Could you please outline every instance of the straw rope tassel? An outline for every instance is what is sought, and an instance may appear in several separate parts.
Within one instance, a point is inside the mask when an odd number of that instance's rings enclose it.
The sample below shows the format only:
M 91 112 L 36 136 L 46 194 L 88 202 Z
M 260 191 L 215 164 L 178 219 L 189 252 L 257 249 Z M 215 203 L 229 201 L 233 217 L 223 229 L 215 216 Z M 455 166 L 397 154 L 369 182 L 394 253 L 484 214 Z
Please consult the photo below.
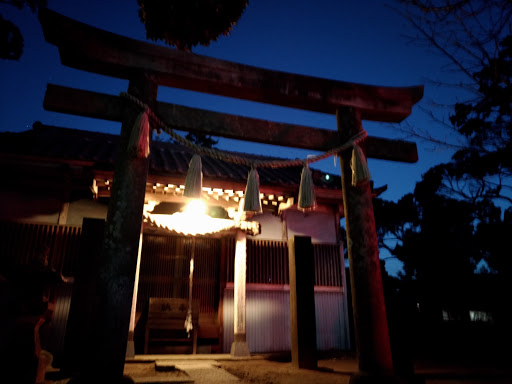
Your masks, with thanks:
M 149 141 L 150 130 L 147 110 L 145 110 L 139 114 L 136 119 L 130 135 L 129 144 L 128 149 L 134 153 L 136 157 L 141 158 L 147 158 L 149 154 L 150 150 Z
M 246 189 L 244 197 L 244 212 L 252 212 L 261 213 L 262 211 L 259 188 L 259 176 L 257 170 L 253 168 L 249 173 L 248 178 Z
M 302 171 L 298 199 L 298 209 L 303 211 L 315 209 L 316 205 L 316 200 L 312 175 L 311 169 L 310 171 L 308 164 L 305 164 Z
M 362 181 L 369 180 L 371 177 L 367 164 L 366 158 L 360 146 L 356 144 L 353 148 L 351 161 L 352 175 L 352 185 L 355 186 Z
M 185 182 L 185 186 L 183 196 L 193 198 L 201 198 L 202 194 L 202 180 L 203 176 L 202 169 L 202 163 L 200 155 L 194 154 L 189 164 L 189 169 L 186 178 Z

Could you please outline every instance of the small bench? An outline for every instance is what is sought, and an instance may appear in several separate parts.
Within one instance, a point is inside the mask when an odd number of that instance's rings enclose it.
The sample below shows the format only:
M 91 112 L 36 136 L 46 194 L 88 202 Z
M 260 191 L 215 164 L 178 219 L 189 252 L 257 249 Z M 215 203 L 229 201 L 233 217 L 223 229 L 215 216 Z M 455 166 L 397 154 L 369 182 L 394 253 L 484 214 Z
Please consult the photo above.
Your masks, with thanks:
M 193 327 L 190 339 L 185 328 L 185 322 L 189 305 L 189 299 L 169 298 L 150 298 L 149 303 L 148 316 L 145 329 L 144 354 L 148 354 L 148 345 L 150 341 L 165 342 L 177 342 L 192 341 L 193 355 L 197 353 L 197 340 L 199 324 L 199 300 L 192 300 L 192 321 Z M 151 334 L 153 330 L 159 331 L 155 337 Z

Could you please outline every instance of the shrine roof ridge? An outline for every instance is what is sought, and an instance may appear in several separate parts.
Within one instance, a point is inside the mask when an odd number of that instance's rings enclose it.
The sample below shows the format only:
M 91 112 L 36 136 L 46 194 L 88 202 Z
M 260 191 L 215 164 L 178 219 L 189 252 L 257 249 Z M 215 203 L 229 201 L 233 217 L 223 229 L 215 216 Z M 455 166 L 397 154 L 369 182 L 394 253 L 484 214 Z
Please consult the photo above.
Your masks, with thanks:
M 85 162 L 98 171 L 113 171 L 120 135 L 52 126 L 36 122 L 31 130 L 20 132 L 6 132 L 0 133 L 0 156 L 16 156 L 37 158 L 65 162 Z M 153 140 L 151 144 L 150 159 L 150 175 L 185 177 L 193 151 L 180 144 L 163 141 Z M 202 156 L 204 179 L 223 180 L 245 184 L 250 167 Z M 282 168 L 263 168 L 258 171 L 262 185 L 286 185 L 296 188 L 299 184 L 302 167 Z M 312 168 L 315 186 L 322 189 L 341 190 L 341 176 L 331 174 L 326 178 L 327 173 Z M 265 160 L 279 158 L 236 152 L 231 152 L 243 156 Z

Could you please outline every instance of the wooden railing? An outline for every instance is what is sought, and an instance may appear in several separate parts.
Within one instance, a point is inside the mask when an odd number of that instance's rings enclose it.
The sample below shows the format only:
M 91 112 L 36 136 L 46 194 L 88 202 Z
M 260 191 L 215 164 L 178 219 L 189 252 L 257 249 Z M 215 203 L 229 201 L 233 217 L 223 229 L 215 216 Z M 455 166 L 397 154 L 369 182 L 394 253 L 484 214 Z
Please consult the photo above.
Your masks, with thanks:
M 48 224 L 38 224 L 18 222 L 0 222 L 0 271 L 7 274 L 10 269 L 18 266 L 36 262 L 38 257 L 42 257 L 46 253 L 48 256 L 48 265 L 57 271 L 61 271 L 65 275 L 74 275 L 74 263 L 77 257 L 79 251 L 81 234 L 81 227 L 75 226 L 67 226 Z
M 283 241 L 259 240 L 247 239 L 247 283 L 264 284 L 289 284 L 288 249 L 287 243 Z M 342 287 L 342 282 L 341 274 L 342 270 L 340 248 L 337 244 L 313 244 L 315 263 L 315 285 L 320 286 L 331 286 Z M 234 274 L 234 265 L 235 243 L 234 239 L 227 240 L 227 258 L 226 269 L 228 282 L 233 282 Z
M 18 222 L 0 222 L 0 273 L 9 280 L 17 274 L 10 275 L 19 267 L 37 262 L 40 257 L 48 256 L 48 265 L 56 271 L 66 276 L 74 275 L 74 267 L 79 251 L 82 231 L 80 227 L 74 226 L 62 226 L 50 224 L 37 224 Z M 72 285 L 63 283 L 58 285 L 56 290 L 53 294 L 56 299 L 53 317 L 49 330 L 49 336 L 44 347 L 53 353 L 60 353 L 63 348 L 67 321 L 72 290 Z M 11 310 L 11 308 L 2 308 L 1 310 Z M 15 295 L 14 291 L 10 293 Z
M 315 284 L 318 286 L 331 286 L 342 287 L 342 278 L 341 273 L 345 266 L 341 265 L 342 261 L 340 254 L 340 246 L 335 244 L 313 244 L 313 248 L 315 261 Z

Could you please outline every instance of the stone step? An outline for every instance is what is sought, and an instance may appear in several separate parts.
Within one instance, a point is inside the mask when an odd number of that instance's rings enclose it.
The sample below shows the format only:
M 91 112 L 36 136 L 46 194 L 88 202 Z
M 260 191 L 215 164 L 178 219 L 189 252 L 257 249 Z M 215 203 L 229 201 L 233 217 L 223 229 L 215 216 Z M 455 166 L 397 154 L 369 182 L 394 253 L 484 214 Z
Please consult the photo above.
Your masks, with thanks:
M 190 377 L 175 377 L 153 376 L 141 376 L 139 377 L 132 377 L 134 383 L 139 384 L 190 384 L 196 382 Z
M 170 365 L 161 369 L 157 370 L 155 362 L 145 361 L 147 362 L 131 362 L 125 365 L 124 374 L 130 376 L 135 383 L 140 384 L 165 383 L 194 383 L 194 379 L 189 376 L 185 371 L 180 370 L 175 367 Z
M 192 378 L 195 384 L 208 384 L 212 383 L 221 384 L 233 384 L 240 381 L 240 379 L 221 368 L 220 367 L 220 363 L 214 360 L 160 360 L 155 362 L 155 371 L 175 369 L 184 372 Z
M 188 369 L 198 369 L 215 368 L 219 368 L 221 364 L 216 361 L 212 360 L 199 360 L 195 361 L 189 360 L 159 360 L 155 362 L 155 370 L 163 372 L 168 371 L 172 371 L 177 369 L 186 371 Z

